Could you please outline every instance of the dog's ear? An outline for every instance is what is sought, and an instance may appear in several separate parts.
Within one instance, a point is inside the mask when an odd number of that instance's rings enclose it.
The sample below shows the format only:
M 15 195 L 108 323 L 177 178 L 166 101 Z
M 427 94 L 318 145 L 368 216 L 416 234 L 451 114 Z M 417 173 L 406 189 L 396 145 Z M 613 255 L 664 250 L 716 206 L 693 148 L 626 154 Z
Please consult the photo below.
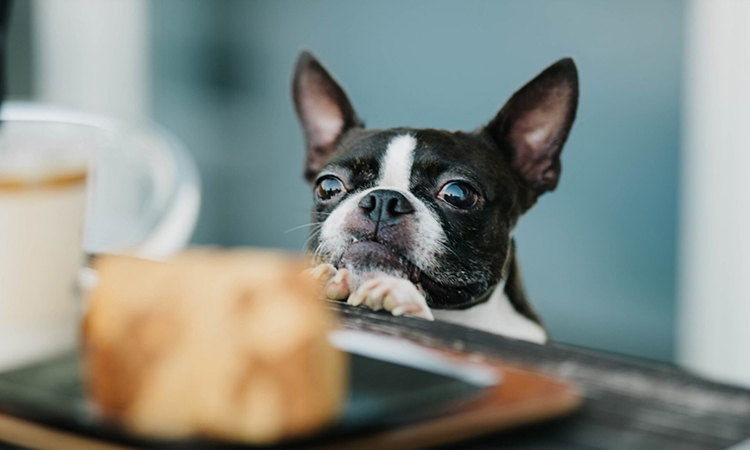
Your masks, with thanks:
M 507 102 L 492 121 L 485 128 L 506 153 L 510 164 L 538 195 L 554 189 L 558 183 L 561 169 L 560 154 L 575 118 L 578 100 L 578 79 L 576 66 L 571 58 L 565 58 L 553 64 L 515 93 Z
M 337 142 L 344 132 L 361 124 L 351 104 L 342 88 L 316 59 L 308 51 L 303 51 L 298 57 L 292 86 L 293 96 L 296 111 L 304 131 L 306 141 L 307 151 L 304 176 L 311 183 L 335 150 Z

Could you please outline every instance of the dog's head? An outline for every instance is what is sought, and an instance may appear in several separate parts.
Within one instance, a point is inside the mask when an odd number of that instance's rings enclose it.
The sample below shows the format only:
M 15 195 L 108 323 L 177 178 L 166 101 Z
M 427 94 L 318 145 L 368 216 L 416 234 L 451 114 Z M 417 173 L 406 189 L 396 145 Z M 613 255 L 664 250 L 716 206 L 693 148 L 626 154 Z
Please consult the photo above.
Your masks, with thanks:
M 364 278 L 370 274 L 385 273 L 406 278 L 421 286 L 431 308 L 463 308 L 480 300 L 504 277 L 511 247 L 511 233 L 519 217 L 534 204 L 539 195 L 556 188 L 560 174 L 560 154 L 574 119 L 578 100 L 578 84 L 576 67 L 571 59 L 563 59 L 548 68 L 514 94 L 489 123 L 471 132 L 403 128 L 366 130 L 343 90 L 318 61 L 306 51 L 298 59 L 293 82 L 294 103 L 303 128 L 307 146 L 305 177 L 314 188 L 313 225 L 309 247 L 319 259 Z

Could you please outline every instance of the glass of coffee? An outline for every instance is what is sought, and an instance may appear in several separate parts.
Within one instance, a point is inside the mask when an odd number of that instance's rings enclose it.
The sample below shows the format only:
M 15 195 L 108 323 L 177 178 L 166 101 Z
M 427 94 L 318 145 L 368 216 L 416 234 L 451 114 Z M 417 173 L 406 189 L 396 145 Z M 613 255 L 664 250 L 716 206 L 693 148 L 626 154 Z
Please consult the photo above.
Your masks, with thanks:
M 189 156 L 170 135 L 148 127 L 135 127 L 107 119 L 38 106 L 11 103 L 4 105 L 0 125 L 0 370 L 75 347 L 81 308 L 78 278 L 88 253 L 122 252 L 149 257 L 165 256 L 185 245 L 195 225 L 199 199 L 197 174 Z

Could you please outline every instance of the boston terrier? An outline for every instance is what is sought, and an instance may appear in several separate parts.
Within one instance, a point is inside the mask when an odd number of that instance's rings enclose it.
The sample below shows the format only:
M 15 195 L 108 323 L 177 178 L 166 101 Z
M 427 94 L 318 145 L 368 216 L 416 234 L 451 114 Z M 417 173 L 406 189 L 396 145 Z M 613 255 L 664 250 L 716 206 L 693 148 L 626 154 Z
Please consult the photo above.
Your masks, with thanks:
M 313 188 L 314 203 L 309 246 L 317 265 L 311 272 L 323 283 L 326 297 L 389 312 L 452 322 L 510 337 L 543 343 L 548 338 L 544 326 L 524 293 L 512 234 L 520 216 L 534 204 L 540 195 L 557 187 L 561 171 L 560 154 L 575 118 L 578 100 L 578 77 L 574 60 L 567 58 L 554 63 L 513 95 L 490 122 L 471 132 L 408 128 L 366 129 L 341 86 L 310 53 L 302 51 L 297 62 L 292 85 L 294 104 L 304 132 L 307 147 L 304 176 Z

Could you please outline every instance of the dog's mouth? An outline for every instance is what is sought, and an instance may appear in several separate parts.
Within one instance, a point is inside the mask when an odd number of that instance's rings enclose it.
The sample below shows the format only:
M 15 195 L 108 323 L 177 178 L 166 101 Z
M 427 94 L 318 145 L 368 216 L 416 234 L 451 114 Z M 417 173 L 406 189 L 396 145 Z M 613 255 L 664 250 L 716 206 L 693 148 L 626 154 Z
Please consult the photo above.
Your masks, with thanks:
M 450 285 L 439 282 L 424 272 L 399 251 L 384 243 L 376 241 L 356 241 L 349 246 L 336 266 L 341 269 L 345 267 L 363 272 L 383 272 L 393 274 L 398 274 L 418 285 L 427 293 L 427 302 L 429 306 L 446 309 L 462 309 L 482 301 L 489 291 L 486 283 L 477 282 L 473 283 L 469 282 L 459 285 Z
M 414 283 L 419 283 L 421 271 L 417 266 L 412 263 L 403 255 L 395 249 L 383 243 L 375 241 L 359 241 L 353 243 L 347 248 L 338 265 L 339 268 L 346 267 L 354 267 L 361 270 L 372 271 L 397 272 Z

